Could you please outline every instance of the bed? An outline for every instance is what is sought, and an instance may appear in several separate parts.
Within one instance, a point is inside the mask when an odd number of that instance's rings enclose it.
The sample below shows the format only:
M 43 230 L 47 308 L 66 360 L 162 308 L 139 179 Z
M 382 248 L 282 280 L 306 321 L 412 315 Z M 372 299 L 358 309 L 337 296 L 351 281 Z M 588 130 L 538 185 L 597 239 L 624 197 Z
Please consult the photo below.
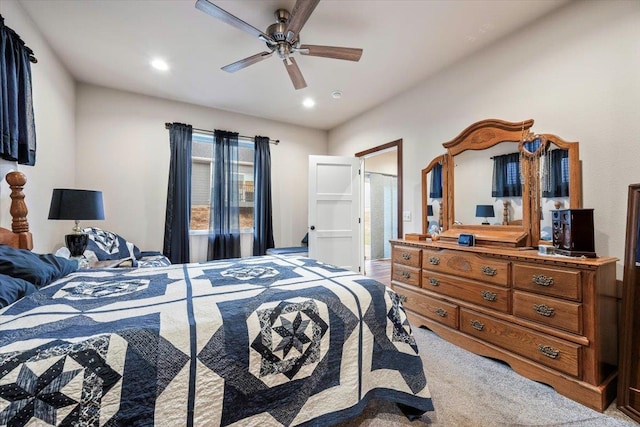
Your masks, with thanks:
M 79 269 L 61 260 L 61 271 L 37 285 L 36 289 L 0 310 L 0 425 L 175 426 L 328 426 L 358 415 L 372 397 L 396 402 L 410 419 L 433 409 L 424 370 L 399 296 L 382 284 L 354 273 L 304 257 L 276 255 L 219 261 L 145 268 Z M 45 261 L 52 255 L 29 254 L 31 240 L 24 228 L 0 231 L 5 254 L 16 252 Z

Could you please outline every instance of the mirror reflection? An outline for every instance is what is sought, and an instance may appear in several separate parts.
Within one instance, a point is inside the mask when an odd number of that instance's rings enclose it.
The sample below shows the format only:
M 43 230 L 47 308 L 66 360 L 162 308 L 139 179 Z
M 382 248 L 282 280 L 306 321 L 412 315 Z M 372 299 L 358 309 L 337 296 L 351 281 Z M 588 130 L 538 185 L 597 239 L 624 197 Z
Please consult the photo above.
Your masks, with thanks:
M 549 148 L 539 160 L 540 180 L 541 211 L 540 218 L 540 239 L 544 241 L 552 241 L 552 231 L 551 210 L 563 209 L 570 206 L 570 179 L 569 150 L 562 149 L 554 144 L 549 144 Z
M 444 181 L 444 156 L 439 156 L 432 161 L 427 167 L 422 170 L 423 206 L 423 233 L 433 234 L 439 233 L 443 226 L 444 222 Z
M 486 222 L 492 225 L 509 225 L 522 226 L 523 211 L 522 206 L 522 185 L 519 165 L 520 155 L 517 142 L 506 141 L 484 150 L 468 150 L 456 155 L 454 159 L 454 223 L 465 225 L 481 225 Z M 483 215 L 489 211 L 486 207 L 491 205 L 493 214 L 489 216 Z

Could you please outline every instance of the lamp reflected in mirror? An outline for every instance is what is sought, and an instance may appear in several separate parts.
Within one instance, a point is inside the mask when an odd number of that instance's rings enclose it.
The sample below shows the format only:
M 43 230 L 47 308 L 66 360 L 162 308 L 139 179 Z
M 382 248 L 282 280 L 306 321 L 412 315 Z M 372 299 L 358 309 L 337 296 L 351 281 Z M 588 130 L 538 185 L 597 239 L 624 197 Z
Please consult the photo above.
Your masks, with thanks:
M 494 209 L 493 205 L 476 205 L 476 215 L 474 216 L 484 218 L 482 225 L 490 225 L 490 224 L 488 220 L 489 217 L 493 217 L 495 216 Z

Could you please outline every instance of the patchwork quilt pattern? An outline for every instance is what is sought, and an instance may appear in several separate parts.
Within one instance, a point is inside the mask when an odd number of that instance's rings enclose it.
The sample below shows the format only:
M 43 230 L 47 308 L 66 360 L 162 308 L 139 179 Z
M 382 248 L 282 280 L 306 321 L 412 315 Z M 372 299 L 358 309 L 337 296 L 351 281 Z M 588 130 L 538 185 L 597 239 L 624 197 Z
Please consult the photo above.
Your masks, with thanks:
M 424 412 L 433 408 L 423 368 L 400 297 L 385 286 L 364 276 L 302 257 L 268 256 L 242 259 L 139 269 L 79 270 L 0 311 L 0 425 L 121 426 L 285 426 L 296 425 L 325 426 L 358 415 L 371 397 L 386 399 Z

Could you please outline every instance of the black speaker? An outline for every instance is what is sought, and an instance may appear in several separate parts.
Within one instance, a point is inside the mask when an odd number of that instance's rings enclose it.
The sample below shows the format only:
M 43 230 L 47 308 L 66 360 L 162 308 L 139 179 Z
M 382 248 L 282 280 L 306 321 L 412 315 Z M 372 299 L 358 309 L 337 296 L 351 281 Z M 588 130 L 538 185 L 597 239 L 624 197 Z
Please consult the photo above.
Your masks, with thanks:
M 594 232 L 593 209 L 562 209 L 558 210 L 552 210 L 552 222 L 553 244 L 555 248 L 555 253 L 562 255 L 575 256 L 596 257 L 594 239 Z

